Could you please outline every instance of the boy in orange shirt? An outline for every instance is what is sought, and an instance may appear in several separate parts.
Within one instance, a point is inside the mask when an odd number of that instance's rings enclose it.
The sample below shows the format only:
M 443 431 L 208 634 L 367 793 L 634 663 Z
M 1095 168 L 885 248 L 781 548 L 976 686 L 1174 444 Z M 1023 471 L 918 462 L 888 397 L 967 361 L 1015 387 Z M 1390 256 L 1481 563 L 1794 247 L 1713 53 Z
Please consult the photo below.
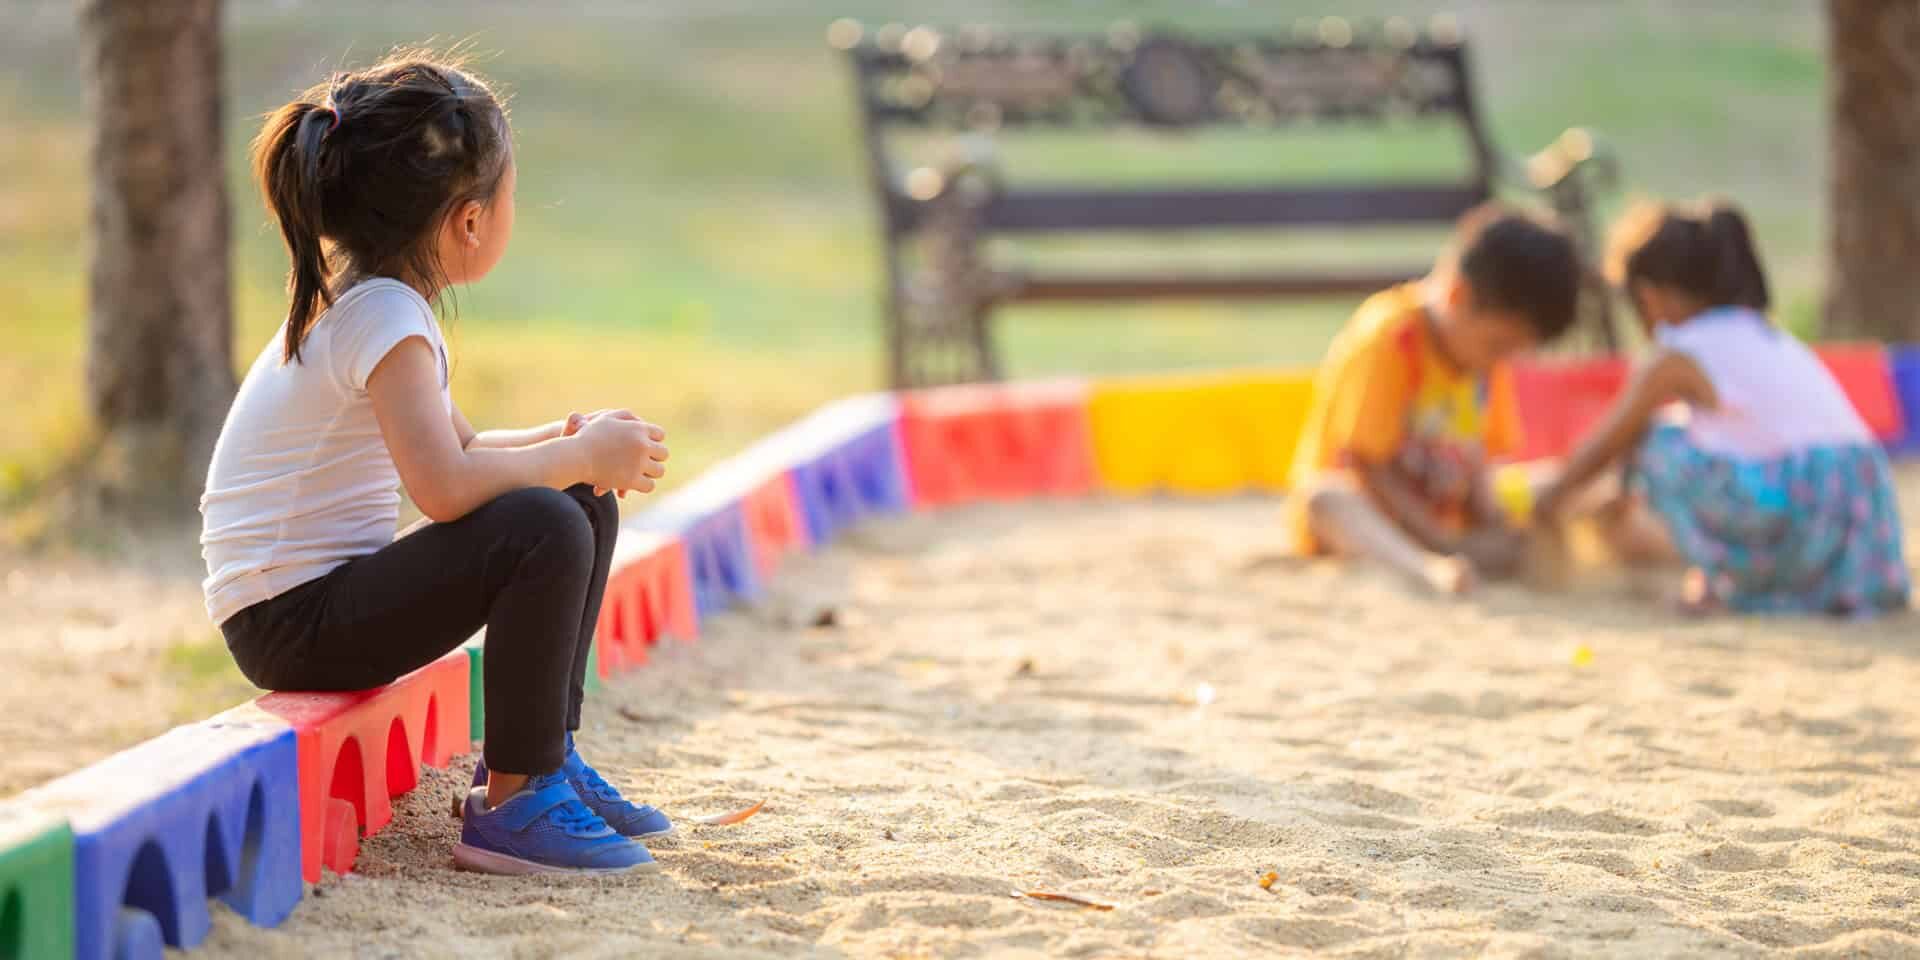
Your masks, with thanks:
M 1516 573 L 1526 544 L 1493 499 L 1487 464 L 1518 448 L 1521 428 L 1505 359 L 1559 337 L 1573 321 L 1582 270 L 1571 241 L 1559 228 L 1491 203 L 1464 216 L 1450 245 L 1428 276 L 1370 297 L 1334 341 L 1315 382 L 1313 403 L 1296 453 L 1288 518 L 1297 549 L 1306 554 L 1331 553 L 1376 561 L 1444 594 L 1465 593 L 1480 577 L 1497 578 Z

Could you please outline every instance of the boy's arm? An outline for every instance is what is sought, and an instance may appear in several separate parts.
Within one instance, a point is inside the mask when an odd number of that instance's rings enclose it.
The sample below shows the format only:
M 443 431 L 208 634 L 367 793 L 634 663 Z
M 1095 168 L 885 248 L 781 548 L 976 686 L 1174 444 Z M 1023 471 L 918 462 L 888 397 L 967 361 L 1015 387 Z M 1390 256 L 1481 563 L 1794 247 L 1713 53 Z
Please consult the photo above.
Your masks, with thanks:
M 1510 518 L 1500 504 L 1493 486 L 1492 462 L 1497 458 L 1513 456 L 1521 450 L 1523 429 L 1510 366 L 1501 363 L 1490 373 L 1487 381 L 1488 394 L 1481 456 L 1472 476 L 1467 507 L 1469 524 L 1478 529 L 1499 530 L 1511 528 Z
M 1360 487 L 1391 522 L 1424 548 L 1441 554 L 1452 554 L 1458 551 L 1458 544 L 1437 521 L 1425 501 L 1415 491 L 1404 476 L 1387 464 L 1364 461 L 1358 458 L 1349 458 L 1353 474 Z
M 1470 526 L 1480 529 L 1503 529 L 1512 527 L 1511 519 L 1500 503 L 1493 486 L 1493 470 L 1483 460 L 1475 469 L 1472 481 L 1468 506 Z

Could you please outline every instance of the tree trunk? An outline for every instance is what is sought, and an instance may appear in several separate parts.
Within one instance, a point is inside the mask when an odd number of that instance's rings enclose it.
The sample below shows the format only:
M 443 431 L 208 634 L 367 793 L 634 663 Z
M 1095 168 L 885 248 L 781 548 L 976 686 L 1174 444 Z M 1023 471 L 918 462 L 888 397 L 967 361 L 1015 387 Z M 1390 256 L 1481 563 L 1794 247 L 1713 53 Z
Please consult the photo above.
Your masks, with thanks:
M 87 395 L 102 441 L 94 472 L 110 505 L 125 505 L 168 514 L 186 514 L 195 503 L 224 413 L 234 391 L 229 263 L 229 216 L 222 145 L 220 0 L 80 0 L 79 18 L 87 99 L 93 116 Z
M 1915 0 L 1828 0 L 1830 43 L 1830 237 L 1824 334 L 1831 337 L 1920 342 L 1920 3 Z

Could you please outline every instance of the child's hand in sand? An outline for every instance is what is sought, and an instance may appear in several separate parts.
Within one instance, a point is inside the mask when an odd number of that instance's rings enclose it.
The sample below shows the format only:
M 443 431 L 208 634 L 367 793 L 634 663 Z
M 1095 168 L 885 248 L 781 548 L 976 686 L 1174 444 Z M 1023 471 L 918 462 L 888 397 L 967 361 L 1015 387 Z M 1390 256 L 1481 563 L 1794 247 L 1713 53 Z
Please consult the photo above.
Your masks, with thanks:
M 1477 574 L 1489 579 L 1508 579 L 1520 573 L 1528 547 L 1527 537 L 1521 532 L 1505 526 L 1490 526 L 1471 531 L 1460 541 L 1458 553 L 1469 561 Z
M 1434 555 L 1423 566 L 1421 579 L 1427 587 L 1442 596 L 1462 596 L 1471 592 L 1477 585 L 1478 579 L 1472 562 L 1464 556 L 1456 554 L 1452 555 Z
M 1529 530 L 1527 547 L 1520 574 L 1526 585 L 1537 589 L 1554 590 L 1566 589 L 1573 579 L 1575 568 L 1575 554 L 1568 538 L 1568 531 L 1560 524 L 1540 524 Z

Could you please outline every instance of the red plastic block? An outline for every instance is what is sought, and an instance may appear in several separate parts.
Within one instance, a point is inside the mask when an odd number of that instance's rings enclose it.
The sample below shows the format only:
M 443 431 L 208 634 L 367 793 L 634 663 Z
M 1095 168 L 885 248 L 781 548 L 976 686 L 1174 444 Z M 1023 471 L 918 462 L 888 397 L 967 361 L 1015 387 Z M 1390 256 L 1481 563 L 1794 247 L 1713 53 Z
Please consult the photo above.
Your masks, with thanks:
M 915 505 L 940 506 L 982 500 L 998 500 L 1037 496 L 1068 496 L 1089 493 L 1096 485 L 1087 409 L 1087 387 L 1076 380 L 1016 384 L 982 384 L 921 390 L 901 395 L 900 431 Z
M 257 699 L 254 706 L 291 724 L 297 737 L 304 877 L 309 882 L 319 882 L 323 865 L 341 875 L 351 870 L 360 836 L 375 834 L 392 820 L 391 799 L 415 787 L 421 763 L 444 767 L 455 754 L 469 750 L 469 653 L 457 648 L 445 656 L 385 686 L 360 692 L 275 692 Z
M 685 544 L 677 536 L 627 527 L 621 531 L 596 630 L 599 673 L 603 678 L 645 664 L 648 648 L 667 634 L 687 641 L 696 638 L 698 627 Z
M 803 517 L 800 513 L 791 473 L 780 471 L 747 493 L 741 500 L 741 504 L 757 569 L 763 578 L 773 573 L 787 554 L 804 549 L 808 544 L 808 537 Z
M 1527 461 L 1566 456 L 1599 421 L 1626 384 L 1630 369 L 1624 358 L 1608 357 L 1583 360 L 1531 359 L 1513 364 L 1511 371 L 1524 434 L 1522 449 L 1513 459 Z
M 1878 345 L 1858 344 L 1833 344 L 1817 348 L 1817 353 L 1838 382 L 1874 436 L 1883 443 L 1898 440 L 1906 433 L 1905 420 L 1886 351 Z

